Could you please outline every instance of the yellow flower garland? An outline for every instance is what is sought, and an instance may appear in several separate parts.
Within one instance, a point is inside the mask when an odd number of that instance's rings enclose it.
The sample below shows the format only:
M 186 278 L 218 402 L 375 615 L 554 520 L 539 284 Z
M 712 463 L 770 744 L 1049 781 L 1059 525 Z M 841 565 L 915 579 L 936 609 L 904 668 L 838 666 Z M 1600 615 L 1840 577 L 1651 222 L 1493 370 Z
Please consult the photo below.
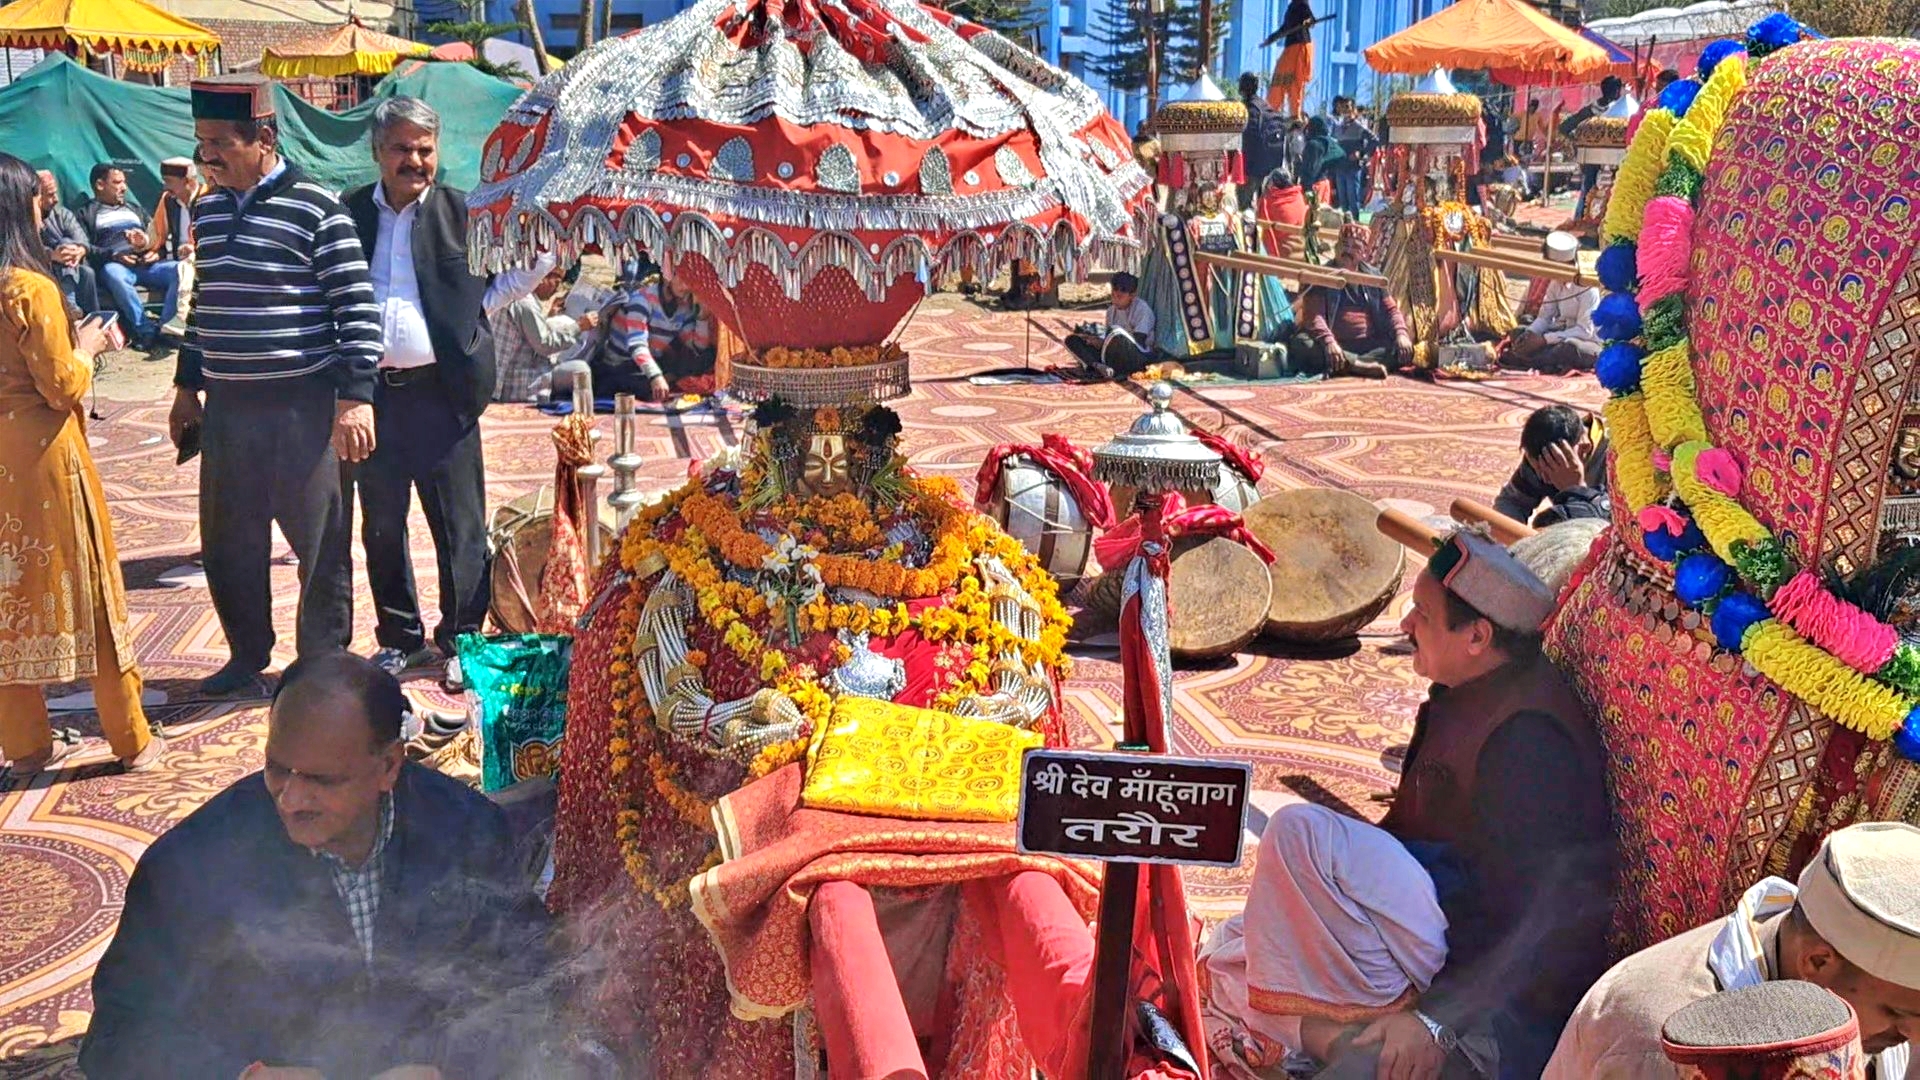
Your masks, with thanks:
M 1650 354 L 1642 360 L 1640 384 L 1645 397 L 1645 409 L 1653 440 L 1660 446 L 1671 448 L 1683 442 L 1708 440 L 1705 422 L 1697 403 L 1694 376 L 1691 365 L 1689 343 L 1684 339 L 1677 344 Z
M 1838 722 L 1874 740 L 1887 740 L 1898 730 L 1912 706 L 1900 693 L 1863 677 L 1841 661 L 1803 639 L 1779 620 L 1768 619 L 1747 630 L 1742 650 L 1749 663 L 1769 679 Z
M 1614 469 L 1617 482 L 1629 508 L 1635 512 L 1664 498 L 1666 491 L 1652 462 L 1653 443 L 1641 392 L 1612 397 L 1604 407 L 1606 429 L 1615 449 Z
M 1746 85 L 1747 72 L 1745 63 L 1729 56 L 1730 61 L 1717 64 L 1705 84 L 1695 97 L 1685 116 L 1675 127 L 1669 141 L 1669 153 L 1680 157 L 1698 172 L 1704 173 L 1714 138 L 1721 127 L 1734 98 Z
M 1675 121 L 1672 112 L 1666 109 L 1654 109 L 1645 115 L 1617 172 L 1603 227 L 1603 233 L 1609 242 L 1616 238 L 1635 240 L 1640 236 L 1645 205 L 1650 201 L 1657 181 L 1667 161 L 1667 143 Z
M 1689 509 L 1712 549 L 1724 561 L 1733 563 L 1734 546 L 1739 542 L 1755 547 L 1773 538 L 1770 531 L 1734 499 L 1708 486 L 1697 477 L 1697 461 L 1700 454 L 1712 448 L 1706 441 L 1688 441 L 1674 448 L 1672 474 L 1676 490 Z

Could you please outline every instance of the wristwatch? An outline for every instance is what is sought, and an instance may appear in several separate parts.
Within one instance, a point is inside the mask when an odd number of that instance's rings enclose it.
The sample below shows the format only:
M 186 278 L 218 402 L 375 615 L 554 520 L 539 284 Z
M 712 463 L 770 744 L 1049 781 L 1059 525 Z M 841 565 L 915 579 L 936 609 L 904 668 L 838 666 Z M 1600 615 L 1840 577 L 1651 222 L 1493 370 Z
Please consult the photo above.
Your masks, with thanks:
M 1457 1035 L 1433 1018 L 1418 1010 L 1414 1010 L 1413 1015 L 1422 1022 L 1438 1046 L 1445 1052 L 1452 1053 L 1459 1044 Z

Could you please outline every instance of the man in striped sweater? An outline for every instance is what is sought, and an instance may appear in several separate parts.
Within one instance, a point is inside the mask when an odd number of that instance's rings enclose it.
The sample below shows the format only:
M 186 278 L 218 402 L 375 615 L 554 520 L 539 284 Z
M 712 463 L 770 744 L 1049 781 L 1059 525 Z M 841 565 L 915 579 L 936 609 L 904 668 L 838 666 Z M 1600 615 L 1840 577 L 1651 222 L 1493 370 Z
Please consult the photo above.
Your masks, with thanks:
M 277 522 L 298 557 L 300 587 L 296 643 L 302 657 L 345 647 L 351 638 L 350 551 L 338 460 L 363 461 L 374 447 L 372 401 L 383 336 L 365 259 L 352 222 L 336 197 L 279 155 L 269 82 L 257 76 L 235 75 L 195 81 L 191 87 L 198 156 L 215 188 L 194 206 L 197 275 L 186 343 L 179 354 L 169 429 L 184 453 L 201 446 L 200 517 L 205 569 L 212 600 L 231 650 L 231 660 L 201 687 L 208 697 L 260 692 L 275 642 L 270 578 L 271 526 Z

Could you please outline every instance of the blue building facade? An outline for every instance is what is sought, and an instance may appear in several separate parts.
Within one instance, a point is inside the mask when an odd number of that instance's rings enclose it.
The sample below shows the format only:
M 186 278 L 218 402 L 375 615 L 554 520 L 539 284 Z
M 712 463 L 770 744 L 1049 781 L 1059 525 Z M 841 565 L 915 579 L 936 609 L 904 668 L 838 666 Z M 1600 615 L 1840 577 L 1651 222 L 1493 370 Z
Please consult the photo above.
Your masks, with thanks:
M 1315 73 L 1308 90 L 1308 107 L 1323 112 L 1336 94 L 1346 94 L 1366 104 L 1384 96 L 1384 83 L 1366 66 L 1361 50 L 1444 7 L 1450 0 L 1313 0 L 1316 13 L 1335 17 L 1315 28 Z M 1105 93 L 1108 109 L 1132 131 L 1145 119 L 1146 94 L 1110 89 L 1090 68 L 1105 48 L 1095 35 L 1112 0 L 1037 0 L 1039 21 L 1033 40 L 1042 54 Z M 1243 70 L 1269 76 L 1280 47 L 1260 44 L 1277 27 L 1288 0 L 1215 0 L 1220 32 L 1216 79 L 1228 93 Z M 578 41 L 578 0 L 534 0 L 546 44 L 557 51 L 571 50 Z M 612 22 L 615 35 L 662 21 L 691 5 L 692 0 L 612 0 Z M 514 0 L 486 0 L 486 17 L 492 21 L 514 22 Z M 425 21 L 434 6 L 457 7 L 463 0 L 416 0 Z M 1185 87 L 1171 80 L 1164 94 L 1177 95 Z

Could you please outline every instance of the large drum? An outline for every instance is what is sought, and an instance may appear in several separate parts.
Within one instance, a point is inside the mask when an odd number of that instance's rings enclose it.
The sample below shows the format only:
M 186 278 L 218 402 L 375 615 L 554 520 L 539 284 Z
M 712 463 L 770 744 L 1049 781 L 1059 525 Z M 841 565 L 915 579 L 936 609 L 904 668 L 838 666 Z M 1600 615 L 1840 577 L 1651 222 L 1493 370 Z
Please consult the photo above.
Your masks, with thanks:
M 985 511 L 1010 535 L 1020 541 L 1059 582 L 1063 591 L 1075 585 L 1086 573 L 1092 550 L 1092 529 L 1073 494 L 1055 474 L 1040 467 L 1024 455 L 1014 455 L 1004 460 L 997 487 Z
M 553 497 L 551 485 L 547 485 L 496 508 L 488 532 L 491 559 L 490 614 L 497 628 L 504 633 L 531 633 L 537 629 L 536 607 L 552 537 Z M 602 505 L 600 527 L 604 550 L 612 550 L 618 538 L 607 508 Z
M 1223 537 L 1190 536 L 1175 540 L 1170 564 L 1168 594 L 1172 611 L 1168 649 L 1176 658 L 1207 659 L 1236 653 L 1260 633 L 1266 622 L 1272 585 L 1263 560 L 1248 547 Z M 1084 610 L 1091 616 L 1112 620 L 1119 616 L 1126 568 L 1118 566 L 1096 578 L 1088 588 Z
M 1264 497 L 1242 514 L 1247 528 L 1274 551 L 1277 559 L 1267 568 L 1271 581 L 1270 604 L 1263 632 L 1279 640 L 1303 644 L 1321 644 L 1353 637 L 1382 613 L 1400 589 L 1404 566 L 1404 548 L 1375 528 L 1379 511 L 1369 500 L 1344 490 L 1318 489 L 1289 489 Z

